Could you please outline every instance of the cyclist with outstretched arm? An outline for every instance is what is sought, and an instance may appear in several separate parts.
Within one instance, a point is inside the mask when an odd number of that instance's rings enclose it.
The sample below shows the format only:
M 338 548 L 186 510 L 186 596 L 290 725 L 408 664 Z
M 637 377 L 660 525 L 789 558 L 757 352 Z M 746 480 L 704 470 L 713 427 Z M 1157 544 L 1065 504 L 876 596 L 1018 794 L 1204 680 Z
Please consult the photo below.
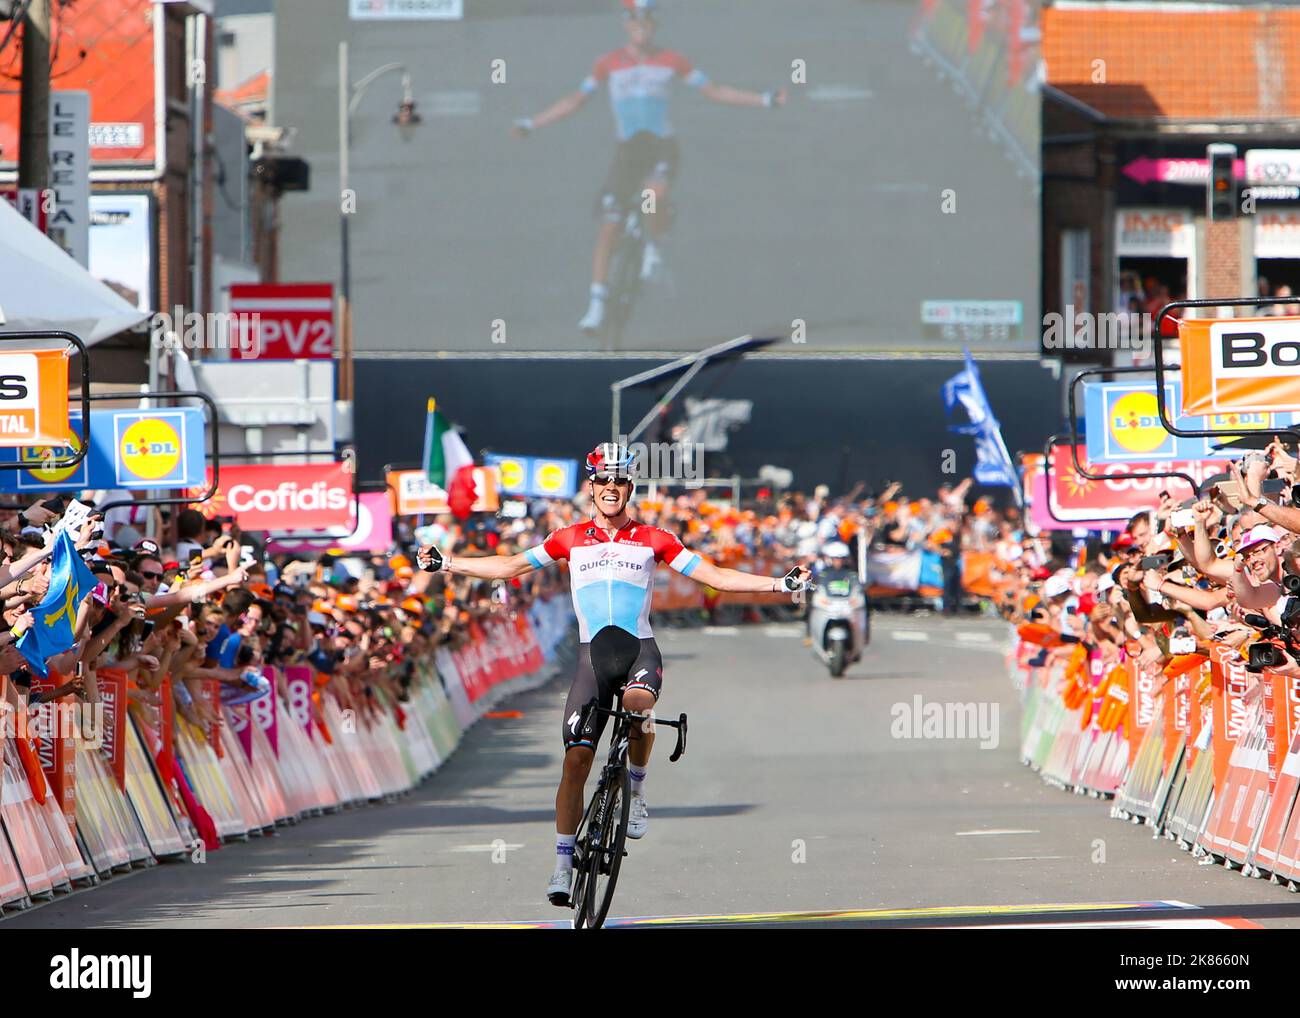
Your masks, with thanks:
M 624 21 L 628 45 L 600 57 L 578 90 L 559 99 L 540 113 L 514 121 L 511 133 L 520 138 L 579 112 L 602 85 L 608 87 L 616 123 L 618 145 L 600 197 L 602 220 L 595 248 L 589 307 L 578 326 L 587 333 L 596 333 L 604 326 L 608 274 L 620 227 L 634 200 L 640 203 L 642 189 L 654 192 L 655 209 L 665 210 L 671 184 L 677 173 L 679 154 L 668 115 L 672 84 L 679 79 L 715 103 L 741 107 L 777 107 L 786 103 L 786 89 L 763 92 L 748 91 L 714 83 L 678 51 L 657 47 L 654 42 L 656 0 L 624 0 Z M 669 221 L 666 213 L 648 216 L 651 236 L 645 247 L 641 269 L 642 279 L 652 279 L 663 259 L 660 248 Z
M 546 892 L 553 905 L 568 906 L 572 887 L 573 847 L 583 808 L 583 790 L 606 718 L 595 711 L 580 729 L 582 710 L 593 697 L 608 708 L 621 687 L 626 711 L 649 713 L 660 695 L 663 662 L 649 623 L 655 564 L 660 562 L 714 590 L 737 592 L 793 592 L 807 585 L 810 570 L 802 566 L 785 577 L 765 577 L 708 563 L 667 531 L 635 522 L 626 511 L 635 486 L 630 477 L 631 458 L 624 446 L 604 442 L 585 458 L 593 509 L 591 519 L 553 531 L 542 544 L 516 555 L 499 557 L 454 557 L 428 545 L 417 551 L 418 565 L 431 572 L 440 570 L 485 580 L 512 579 L 561 559 L 569 562 L 571 591 L 579 626 L 578 668 L 566 701 L 562 731 L 565 754 L 561 780 L 556 799 L 557 867 Z M 628 751 L 632 796 L 627 837 L 642 838 L 649 825 L 644 786 L 654 734 L 634 726 Z

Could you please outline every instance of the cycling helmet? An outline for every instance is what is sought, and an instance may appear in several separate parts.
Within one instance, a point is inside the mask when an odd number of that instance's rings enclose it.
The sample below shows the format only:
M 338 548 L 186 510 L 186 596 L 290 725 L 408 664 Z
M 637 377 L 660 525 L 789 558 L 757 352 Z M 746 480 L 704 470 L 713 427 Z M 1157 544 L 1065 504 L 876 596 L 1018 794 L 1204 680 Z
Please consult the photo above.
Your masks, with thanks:
M 822 550 L 822 555 L 827 558 L 847 558 L 850 554 L 850 549 L 843 541 L 834 541 L 826 544 Z
M 657 0 L 623 0 L 623 7 L 628 14 L 640 14 L 653 13 L 657 7 Z
M 592 477 L 599 473 L 610 474 L 620 477 L 629 477 L 633 459 L 625 446 L 615 443 L 601 443 L 586 456 L 586 469 L 588 476 Z

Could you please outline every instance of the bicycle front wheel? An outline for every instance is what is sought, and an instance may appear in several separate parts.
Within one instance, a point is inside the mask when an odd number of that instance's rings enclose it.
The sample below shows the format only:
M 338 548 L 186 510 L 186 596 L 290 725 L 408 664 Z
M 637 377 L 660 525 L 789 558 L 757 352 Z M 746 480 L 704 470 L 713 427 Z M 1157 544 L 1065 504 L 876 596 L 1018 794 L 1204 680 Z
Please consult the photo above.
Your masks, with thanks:
M 588 864 L 586 884 L 585 928 L 601 928 L 608 914 L 625 851 L 626 836 L 630 815 L 630 778 L 626 766 L 622 766 L 606 787 L 598 814 L 601 819 L 599 831 L 593 828 L 590 843 L 592 849 Z

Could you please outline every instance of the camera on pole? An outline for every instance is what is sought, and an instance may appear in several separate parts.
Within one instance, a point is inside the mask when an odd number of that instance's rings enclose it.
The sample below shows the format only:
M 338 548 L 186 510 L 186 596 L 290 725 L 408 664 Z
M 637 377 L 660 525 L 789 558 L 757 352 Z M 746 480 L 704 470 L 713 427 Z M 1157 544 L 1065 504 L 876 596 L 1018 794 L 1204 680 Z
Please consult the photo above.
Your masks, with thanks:
M 1215 143 L 1207 146 L 1207 159 L 1209 166 L 1207 198 L 1207 216 L 1212 221 L 1222 221 L 1236 219 L 1238 212 L 1238 191 L 1235 170 L 1237 151 L 1235 145 Z

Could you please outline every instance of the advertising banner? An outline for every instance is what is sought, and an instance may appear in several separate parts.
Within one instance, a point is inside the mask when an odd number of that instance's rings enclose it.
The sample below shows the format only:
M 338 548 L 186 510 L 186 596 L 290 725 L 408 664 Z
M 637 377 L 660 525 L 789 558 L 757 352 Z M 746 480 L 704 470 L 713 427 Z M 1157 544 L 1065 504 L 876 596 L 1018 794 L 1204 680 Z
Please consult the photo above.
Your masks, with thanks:
M 27 350 L 0 354 L 0 447 L 37 446 L 63 446 L 69 441 L 68 402 L 68 369 L 69 347 L 54 349 Z
M 1290 412 L 1300 410 L 1300 317 L 1189 319 L 1179 323 L 1184 412 L 1190 414 Z
M 1082 446 L 1079 450 L 1080 463 L 1087 472 L 1106 476 L 1106 480 L 1092 480 L 1081 476 L 1074 468 L 1069 446 L 1056 446 L 1053 451 L 1051 496 L 1053 513 L 1062 519 L 1122 520 L 1154 505 L 1161 491 L 1168 491 L 1175 499 L 1184 500 L 1196 494 L 1183 479 L 1174 477 L 1130 478 L 1131 473 L 1177 471 L 1190 475 L 1200 485 L 1205 479 L 1223 472 L 1223 462 L 1215 460 L 1176 460 L 1158 463 L 1145 461 L 1116 464 L 1091 464 Z
M 241 529 L 256 531 L 301 531 L 346 526 L 350 520 L 353 501 L 352 476 L 342 462 L 316 464 L 259 464 L 222 467 L 219 490 L 209 501 L 197 506 L 207 517 L 234 516 Z M 210 469 L 206 483 L 211 483 Z
M 484 458 L 485 464 L 496 467 L 498 472 L 498 489 L 501 494 L 516 496 L 531 496 L 553 498 L 572 498 L 576 493 L 578 474 L 578 462 L 571 459 L 551 459 L 538 457 L 503 454 L 487 454 Z
M 327 549 L 341 552 L 386 551 L 393 543 L 391 501 L 387 493 L 374 492 L 360 494 L 360 517 L 354 529 L 351 511 L 347 526 L 327 529 L 321 540 L 288 542 L 271 539 L 268 544 L 268 550 L 273 553 L 320 552 Z
M 311 701 L 314 683 L 313 670 L 307 666 L 295 665 L 286 668 L 285 673 L 287 696 L 287 709 L 289 717 L 301 727 L 306 735 L 310 738 L 313 720 Z
M 1213 446 L 1234 436 L 1227 434 L 1223 439 L 1176 437 L 1164 429 L 1159 416 L 1154 381 L 1102 382 L 1084 384 L 1085 425 L 1087 456 L 1091 463 L 1162 462 L 1240 456 L 1240 450 L 1227 449 L 1216 451 Z M 1236 412 L 1194 416 L 1182 415 L 1182 385 L 1176 378 L 1164 383 L 1166 410 L 1175 427 L 1184 430 L 1207 430 L 1233 432 L 1255 429 L 1259 430 L 1293 426 L 1300 417 L 1298 413 L 1264 413 Z
M 333 357 L 334 339 L 334 285 L 327 283 L 266 284 L 236 283 L 230 286 L 230 307 L 238 329 L 239 342 L 232 345 L 231 359 L 242 360 L 329 359 Z M 255 336 L 247 335 L 255 329 Z
M 99 668 L 94 673 L 99 688 L 103 709 L 103 742 L 101 750 L 110 767 L 119 789 L 125 790 L 125 775 L 126 749 L 124 744 L 127 709 L 127 673 L 121 670 Z
M 0 449 L 0 462 L 33 463 L 32 469 L 0 472 L 0 487 L 17 492 L 66 491 L 86 488 L 173 489 L 204 486 L 205 469 L 206 416 L 200 408 L 171 408 L 163 410 L 104 409 L 91 411 L 90 452 L 74 467 L 48 467 L 43 464 L 69 460 L 80 445 L 81 415 L 78 409 L 68 413 L 72 439 L 62 446 L 26 446 L 13 449 Z
M 386 479 L 394 500 L 394 515 L 400 516 L 428 514 L 432 515 L 450 513 L 445 490 L 429 481 L 426 474 L 419 470 L 389 472 Z M 496 470 L 487 466 L 473 468 L 477 497 L 471 508 L 472 512 L 496 512 L 499 508 Z
M 48 118 L 50 171 L 49 178 L 52 200 L 46 226 L 47 236 L 58 244 L 84 268 L 89 264 L 90 188 L 90 92 L 81 90 L 51 92 Z

